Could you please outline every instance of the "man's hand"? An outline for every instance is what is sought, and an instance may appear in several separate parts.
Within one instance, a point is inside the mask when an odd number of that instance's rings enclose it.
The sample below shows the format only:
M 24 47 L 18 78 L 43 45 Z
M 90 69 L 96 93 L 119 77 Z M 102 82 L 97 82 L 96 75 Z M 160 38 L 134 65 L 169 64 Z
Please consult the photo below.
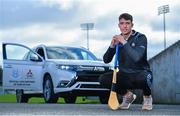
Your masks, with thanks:
M 117 35 L 113 36 L 111 43 L 111 47 L 115 47 L 116 44 L 121 43 L 123 45 L 127 42 L 122 35 Z

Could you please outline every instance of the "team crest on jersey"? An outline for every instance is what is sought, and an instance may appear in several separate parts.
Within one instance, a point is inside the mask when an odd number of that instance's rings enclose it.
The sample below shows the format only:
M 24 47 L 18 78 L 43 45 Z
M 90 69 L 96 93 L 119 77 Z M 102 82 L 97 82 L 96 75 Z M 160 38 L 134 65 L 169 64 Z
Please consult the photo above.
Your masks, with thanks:
M 134 42 L 130 45 L 133 47 L 135 47 L 135 43 Z

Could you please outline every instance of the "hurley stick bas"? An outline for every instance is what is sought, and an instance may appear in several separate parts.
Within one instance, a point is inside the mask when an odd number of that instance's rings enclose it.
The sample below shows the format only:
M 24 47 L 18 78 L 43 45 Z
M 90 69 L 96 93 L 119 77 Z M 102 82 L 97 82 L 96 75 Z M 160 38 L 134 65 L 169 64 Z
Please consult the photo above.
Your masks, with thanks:
M 109 98 L 108 102 L 108 106 L 111 108 L 109 109 L 116 110 L 119 108 L 119 103 L 116 91 L 115 92 L 115 87 L 117 79 L 117 72 L 118 58 L 118 54 L 119 46 L 117 43 L 116 48 L 115 59 L 114 63 L 114 67 L 112 80 L 112 84 Z

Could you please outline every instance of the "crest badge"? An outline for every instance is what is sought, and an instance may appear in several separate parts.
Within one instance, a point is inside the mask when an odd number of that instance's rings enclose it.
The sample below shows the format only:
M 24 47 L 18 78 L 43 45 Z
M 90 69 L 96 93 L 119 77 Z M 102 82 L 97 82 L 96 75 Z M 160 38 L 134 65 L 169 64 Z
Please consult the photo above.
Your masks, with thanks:
M 135 47 L 135 43 L 134 42 L 130 45 L 133 47 Z

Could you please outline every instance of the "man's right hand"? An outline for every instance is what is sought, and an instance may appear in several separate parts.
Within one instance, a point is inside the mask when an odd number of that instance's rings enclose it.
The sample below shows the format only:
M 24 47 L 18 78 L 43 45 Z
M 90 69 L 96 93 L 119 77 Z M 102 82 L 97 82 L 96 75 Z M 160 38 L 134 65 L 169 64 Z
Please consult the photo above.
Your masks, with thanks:
M 115 45 L 119 43 L 120 42 L 116 39 L 118 38 L 113 37 L 111 41 L 110 47 L 113 48 L 115 48 Z
M 127 43 L 127 42 L 122 35 L 117 35 L 113 36 L 110 47 L 114 48 L 116 44 L 121 43 L 123 45 Z

